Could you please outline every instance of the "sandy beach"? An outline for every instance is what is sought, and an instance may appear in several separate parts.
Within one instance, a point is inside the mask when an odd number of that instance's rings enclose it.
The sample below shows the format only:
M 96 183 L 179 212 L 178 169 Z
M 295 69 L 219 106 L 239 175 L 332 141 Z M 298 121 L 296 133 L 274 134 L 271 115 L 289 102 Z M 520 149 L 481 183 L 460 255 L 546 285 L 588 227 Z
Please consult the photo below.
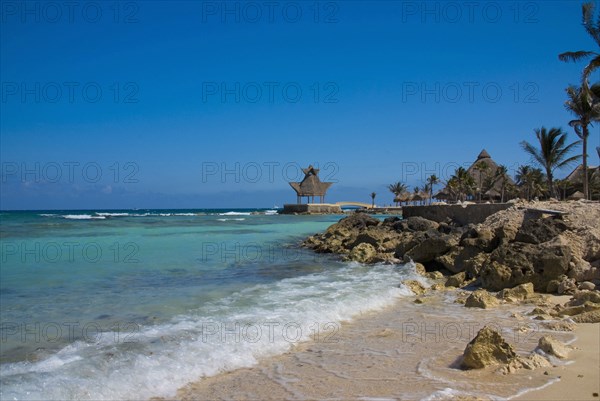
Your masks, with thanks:
M 465 307 L 455 301 L 460 291 L 434 292 L 419 298 L 422 303 L 414 302 L 416 297 L 401 298 L 395 305 L 376 312 L 366 314 L 309 342 L 298 344 L 288 353 L 264 360 L 252 368 L 237 370 L 202 379 L 179 390 L 177 399 L 191 400 L 196 399 L 389 399 L 418 400 L 516 398 L 521 400 L 574 399 L 595 399 L 593 393 L 599 392 L 598 373 L 600 326 L 596 324 L 580 324 L 574 332 L 550 330 L 545 323 L 526 316 L 536 305 L 503 304 L 492 310 Z M 497 367 L 466 371 L 459 369 L 456 364 L 466 345 L 484 325 L 495 327 L 521 356 L 529 355 L 536 347 L 540 337 L 548 334 L 565 343 L 572 343 L 576 347 L 566 361 L 550 357 L 553 367 L 532 370 L 522 369 L 510 374 L 497 373 Z M 556 297 L 561 303 L 566 297 Z
M 560 380 L 540 390 L 535 390 L 515 398 L 517 400 L 537 400 L 541 401 L 556 400 L 598 400 L 600 391 L 600 324 L 578 324 L 574 332 L 577 338 L 572 345 L 574 349 L 568 359 L 574 363 L 564 366 L 558 366 L 547 369 L 551 376 L 560 376 Z

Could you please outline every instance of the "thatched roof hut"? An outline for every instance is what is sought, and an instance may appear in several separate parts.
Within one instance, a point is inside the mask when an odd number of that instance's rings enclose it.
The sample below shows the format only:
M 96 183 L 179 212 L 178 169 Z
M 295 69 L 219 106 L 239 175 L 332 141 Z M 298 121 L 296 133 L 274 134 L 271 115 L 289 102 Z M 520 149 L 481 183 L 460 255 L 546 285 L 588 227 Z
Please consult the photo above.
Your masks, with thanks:
M 569 199 L 578 192 L 583 193 L 584 170 L 582 164 L 579 164 L 566 178 L 565 176 L 566 186 L 564 190 L 568 200 Z M 600 191 L 599 189 L 600 177 L 600 166 L 588 166 L 588 178 L 590 185 L 590 194 L 593 199 L 598 199 Z
M 571 195 L 566 199 L 571 200 L 577 200 L 584 199 L 585 197 L 583 193 L 579 191 L 577 191 Z
M 477 186 L 481 186 L 485 188 L 487 183 L 487 190 L 482 193 L 483 197 L 489 199 L 502 199 L 502 187 L 510 184 L 514 185 L 514 181 L 507 175 L 504 176 L 504 183 L 502 177 L 497 175 L 497 171 L 499 166 L 491 157 L 489 153 L 484 148 L 479 154 L 476 159 L 467 170 L 467 172 L 473 179 Z M 442 199 L 453 200 L 452 191 L 447 187 L 434 194 L 433 198 Z M 493 179 L 493 183 L 489 181 Z
M 564 179 L 569 182 L 573 185 L 580 185 L 583 183 L 584 175 L 583 165 L 580 164 Z M 600 167 L 596 166 L 588 166 L 588 177 L 590 177 L 595 174 L 596 174 L 600 171 Z
M 433 198 L 441 200 L 450 200 L 452 197 L 450 193 L 445 189 L 442 189 L 435 194 L 434 193 Z
M 413 199 L 413 195 L 412 193 L 404 192 L 399 194 L 394 198 L 394 202 L 398 203 L 399 202 L 408 202 L 412 200 Z
M 333 183 L 331 182 L 321 182 L 318 176 L 319 170 L 310 165 L 307 169 L 302 169 L 305 175 L 304 179 L 300 182 L 289 182 L 290 186 L 297 192 L 297 203 L 300 204 L 302 197 L 308 197 L 308 203 L 314 202 L 314 197 L 316 196 L 320 197 L 320 203 L 324 202 L 326 192 Z
M 483 187 L 487 186 L 489 188 L 481 194 L 488 199 L 500 199 L 502 196 L 502 189 L 503 183 L 506 188 L 506 184 L 514 184 L 514 181 L 507 175 L 504 176 L 504 182 L 503 181 L 503 177 L 497 175 L 499 166 L 491 157 L 487 151 L 483 149 L 478 156 L 476 160 L 467 170 L 467 171 L 473 178 L 477 185 Z

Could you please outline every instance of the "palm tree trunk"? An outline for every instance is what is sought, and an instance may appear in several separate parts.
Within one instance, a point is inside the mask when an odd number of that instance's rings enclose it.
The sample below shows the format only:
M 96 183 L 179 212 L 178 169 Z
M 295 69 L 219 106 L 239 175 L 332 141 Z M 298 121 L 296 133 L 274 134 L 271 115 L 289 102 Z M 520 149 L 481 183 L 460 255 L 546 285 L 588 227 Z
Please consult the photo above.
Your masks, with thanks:
M 588 177 L 587 158 L 587 141 L 589 133 L 588 128 L 586 125 L 583 126 L 582 149 L 583 154 L 582 161 L 584 173 L 583 180 L 583 190 L 585 200 L 589 199 Z
M 550 197 L 554 197 L 554 190 L 553 179 L 552 170 L 548 168 L 546 170 L 548 185 L 550 196 Z

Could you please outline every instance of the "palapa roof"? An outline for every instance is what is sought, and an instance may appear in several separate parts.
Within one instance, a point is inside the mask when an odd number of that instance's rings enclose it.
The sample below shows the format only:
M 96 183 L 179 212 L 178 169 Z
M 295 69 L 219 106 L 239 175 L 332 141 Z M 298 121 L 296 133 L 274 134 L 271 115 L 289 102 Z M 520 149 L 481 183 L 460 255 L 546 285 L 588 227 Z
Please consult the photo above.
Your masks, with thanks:
M 568 197 L 569 200 L 575 200 L 584 199 L 585 197 L 585 196 L 582 192 L 578 191 L 577 191 Z
M 491 157 L 488 152 L 484 149 L 483 149 L 478 156 L 477 159 L 478 160 L 482 159 L 487 158 L 491 159 Z
M 467 171 L 475 181 L 476 185 L 483 184 L 486 176 L 494 177 L 499 166 L 491 157 L 489 153 L 484 149 L 479 154 L 477 158 L 467 170 Z M 485 195 L 491 197 L 501 197 L 502 181 L 499 176 L 494 182 L 491 188 L 485 192 Z M 441 199 L 446 199 L 450 198 L 451 191 L 446 187 L 433 196 L 434 198 Z M 514 184 L 514 182 L 510 176 L 506 175 L 506 183 Z M 487 167 L 482 173 L 480 165 L 481 163 Z
M 304 179 L 300 182 L 289 182 L 290 186 L 295 190 L 298 196 L 324 196 L 329 187 L 334 183 L 330 182 L 321 182 L 318 176 L 319 170 L 310 165 L 307 169 L 302 169 L 305 175 Z
M 481 178 L 482 183 L 486 176 L 490 177 L 494 177 L 499 166 L 491 157 L 487 151 L 483 149 L 478 156 L 476 161 L 466 170 L 472 176 L 478 186 Z M 502 181 L 499 176 L 493 183 L 492 187 L 487 192 L 486 190 L 485 195 L 495 197 L 501 197 Z M 506 176 L 506 183 L 514 184 L 514 182 L 508 174 Z M 487 170 L 481 171 L 479 167 L 480 163 L 487 166 Z
M 483 149 L 478 156 L 476 161 L 466 170 L 473 178 L 478 185 L 479 181 L 482 172 L 479 167 L 482 164 L 487 166 L 487 171 L 484 171 L 484 174 L 494 174 L 498 166 L 485 149 Z
M 581 184 L 583 181 L 583 164 L 579 164 L 565 179 L 566 180 L 573 184 Z M 598 174 L 598 171 L 600 171 L 600 167 L 596 166 L 588 166 L 588 177 L 594 174 Z
M 438 199 L 449 199 L 451 198 L 450 194 L 445 190 L 447 189 L 442 189 L 435 194 L 434 193 L 433 198 Z

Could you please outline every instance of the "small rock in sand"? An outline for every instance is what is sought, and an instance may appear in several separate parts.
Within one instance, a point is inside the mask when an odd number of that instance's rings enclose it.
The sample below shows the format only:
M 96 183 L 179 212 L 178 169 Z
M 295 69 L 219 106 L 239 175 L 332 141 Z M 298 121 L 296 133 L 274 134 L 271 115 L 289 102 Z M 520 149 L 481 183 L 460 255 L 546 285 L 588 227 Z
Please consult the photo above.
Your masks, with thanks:
M 546 353 L 557 357 L 563 359 L 567 357 L 569 352 L 569 348 L 564 344 L 551 336 L 548 335 L 541 338 L 540 339 L 537 347 Z
M 421 283 L 416 280 L 406 280 L 402 281 L 402 284 L 407 287 L 416 295 L 421 295 L 425 293 L 426 289 Z
M 486 309 L 492 307 L 497 306 L 499 303 L 498 299 L 485 290 L 476 290 L 467 298 L 465 303 L 465 307 L 476 307 Z

